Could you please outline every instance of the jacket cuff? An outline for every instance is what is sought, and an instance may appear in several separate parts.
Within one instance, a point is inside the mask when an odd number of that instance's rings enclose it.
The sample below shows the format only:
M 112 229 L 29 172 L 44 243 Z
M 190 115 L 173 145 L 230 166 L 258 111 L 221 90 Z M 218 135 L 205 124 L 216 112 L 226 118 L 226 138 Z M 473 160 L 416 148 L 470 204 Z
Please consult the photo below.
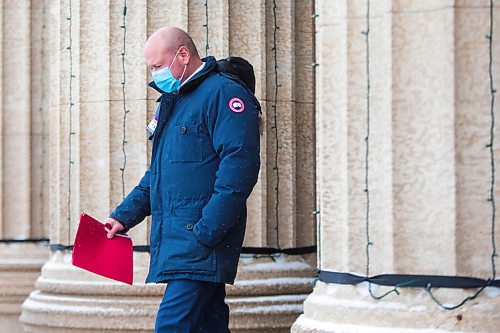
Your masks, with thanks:
M 133 226 L 125 221 L 120 214 L 117 214 L 114 212 L 110 214 L 109 217 L 114 219 L 122 224 L 124 228 L 120 233 L 127 233 Z

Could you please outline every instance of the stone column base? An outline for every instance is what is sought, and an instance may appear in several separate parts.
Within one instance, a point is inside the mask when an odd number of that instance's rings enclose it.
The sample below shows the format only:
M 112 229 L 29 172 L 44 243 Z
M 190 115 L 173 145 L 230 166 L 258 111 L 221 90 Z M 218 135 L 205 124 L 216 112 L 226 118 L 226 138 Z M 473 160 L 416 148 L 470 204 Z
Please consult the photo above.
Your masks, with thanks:
M 40 243 L 10 243 L 10 244 L 0 244 L 0 327 L 2 332 L 17 333 L 21 332 L 21 326 L 19 322 L 19 317 L 21 313 L 21 305 L 26 298 L 33 289 L 36 280 L 40 273 L 41 267 L 49 258 L 50 252 L 48 246 Z
M 81 333 L 140 332 L 151 332 L 154 328 L 156 313 L 166 285 L 136 283 L 130 286 L 105 279 L 72 266 L 70 253 L 56 252 L 42 270 L 42 276 L 36 281 L 36 289 L 24 303 L 21 318 L 25 333 L 48 333 L 77 332 Z M 237 280 L 234 285 L 227 285 L 227 301 L 231 311 L 230 328 L 233 333 L 289 332 L 291 325 L 302 312 L 304 300 L 312 290 L 314 269 L 300 257 L 291 257 L 283 256 L 276 261 L 266 258 L 242 260 Z M 135 254 L 135 264 L 134 281 L 144 281 L 148 254 Z
M 350 286 L 329 284 L 318 282 L 312 294 L 308 296 L 304 304 L 304 314 L 293 324 L 292 333 L 326 333 L 383 332 L 499 332 L 500 324 L 500 290 L 496 288 L 488 288 L 478 297 L 455 310 L 445 310 L 437 305 L 431 298 L 425 290 L 418 288 L 399 288 L 400 296 L 394 293 L 379 301 L 372 299 L 368 292 L 368 284 L 364 283 L 357 286 Z M 460 303 L 465 297 L 473 294 L 475 290 L 451 289 L 441 288 L 433 291 L 442 304 L 449 306 Z M 381 295 L 391 288 L 372 285 L 373 294 Z
M 304 300 L 312 290 L 313 278 L 316 272 L 315 265 L 315 255 L 297 256 L 282 255 L 274 258 L 266 257 L 254 258 L 241 256 L 235 285 L 227 287 L 227 302 L 231 309 L 230 328 L 233 333 L 255 333 L 270 332 L 275 333 L 290 332 L 290 328 L 298 316 L 302 313 Z
M 85 271 L 71 265 L 71 252 L 55 252 L 49 262 L 43 266 L 41 276 L 36 283 L 36 289 L 23 304 L 23 311 L 20 318 L 25 332 L 55 333 L 70 332 L 107 332 L 149 332 L 154 322 L 159 301 L 165 287 L 164 285 L 146 285 L 142 283 L 136 283 L 132 286 L 116 282 Z M 144 263 L 148 260 L 149 255 L 142 253 L 134 253 L 134 281 L 144 281 L 146 271 Z

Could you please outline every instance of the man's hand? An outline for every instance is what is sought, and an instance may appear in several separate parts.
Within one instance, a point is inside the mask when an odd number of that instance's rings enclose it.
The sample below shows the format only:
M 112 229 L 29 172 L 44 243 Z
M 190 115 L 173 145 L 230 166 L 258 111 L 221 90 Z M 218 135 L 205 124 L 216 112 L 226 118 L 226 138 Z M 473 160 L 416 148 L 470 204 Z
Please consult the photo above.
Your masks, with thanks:
M 112 218 L 107 218 L 104 220 L 104 224 L 108 224 L 111 226 L 110 230 L 107 235 L 107 236 L 109 239 L 113 238 L 115 234 L 123 230 L 124 230 L 124 226 L 118 221 Z

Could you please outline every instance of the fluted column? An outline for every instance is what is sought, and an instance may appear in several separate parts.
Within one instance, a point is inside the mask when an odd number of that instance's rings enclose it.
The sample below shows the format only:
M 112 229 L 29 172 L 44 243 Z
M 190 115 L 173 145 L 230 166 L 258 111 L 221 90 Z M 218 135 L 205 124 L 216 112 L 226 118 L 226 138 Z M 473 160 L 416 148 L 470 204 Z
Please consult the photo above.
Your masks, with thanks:
M 49 262 L 43 266 L 42 275 L 37 281 L 36 288 L 24 303 L 21 319 L 25 332 L 100 332 L 114 329 L 123 332 L 147 330 L 154 321 L 154 315 L 164 286 L 145 286 L 143 282 L 147 273 L 148 255 L 144 253 L 134 253 L 134 286 L 129 286 L 96 276 L 71 265 L 71 252 L 64 250 L 64 246 L 73 244 L 81 211 L 100 219 L 104 219 L 140 179 L 147 167 L 146 125 L 147 121 L 146 108 L 147 102 L 144 61 L 142 51 L 147 27 L 143 24 L 147 11 L 145 3 L 129 2 L 125 13 L 123 2 L 84 1 L 70 0 L 50 3 L 51 30 L 50 35 L 50 87 L 51 107 L 50 111 L 51 191 L 51 229 L 50 236 L 53 252 Z M 147 245 L 148 239 L 147 221 L 130 232 L 135 245 Z M 96 319 L 96 309 L 105 316 Z
M 314 166 L 314 93 L 313 74 L 314 50 L 312 13 L 313 5 L 311 1 L 208 1 L 208 33 L 204 26 L 207 19 L 203 1 L 190 2 L 188 29 L 203 56 L 208 45 L 208 53 L 219 58 L 230 56 L 243 56 L 254 66 L 256 78 L 256 95 L 262 106 L 261 125 L 261 167 L 259 180 L 248 202 L 248 219 L 244 247 L 288 249 L 315 245 L 315 219 L 313 213 L 315 209 Z M 241 258 L 236 284 L 228 287 L 228 302 L 232 310 L 231 327 L 234 332 L 288 332 L 292 323 L 301 311 L 304 294 L 311 290 L 315 264 L 315 254 L 299 255 L 256 256 L 245 252 Z
M 143 58 L 143 47 L 148 34 L 165 25 L 177 25 L 191 34 L 202 56 L 213 55 L 217 57 L 242 56 L 253 64 L 256 76 L 256 95 L 262 105 L 261 168 L 260 179 L 248 203 L 246 247 L 287 249 L 315 245 L 314 88 L 313 68 L 314 56 L 312 1 L 276 1 L 276 9 L 272 1 L 243 1 L 215 0 L 205 1 L 169 0 L 129 1 L 126 16 L 125 78 L 122 65 L 123 39 L 123 1 L 64 1 L 50 3 L 51 31 L 50 35 L 51 157 L 51 244 L 72 245 L 81 211 L 103 219 L 138 181 L 147 167 L 150 152 L 145 127 L 154 113 L 158 94 L 145 87 L 149 77 Z M 70 266 L 70 251 L 56 250 L 45 266 L 34 291 L 24 303 L 22 319 L 25 332 L 102 332 L 116 330 L 131 332 L 152 330 L 157 309 L 164 286 L 143 285 L 149 257 L 143 253 L 135 253 L 135 285 L 131 287 L 100 278 Z M 302 302 L 311 290 L 315 267 L 315 254 L 258 256 L 248 253 L 243 255 L 235 284 L 228 287 L 228 302 L 232 313 L 230 325 L 233 332 L 288 332 L 292 323 L 302 310 Z M 148 241 L 148 223 L 143 223 L 130 232 L 136 245 L 146 245 Z M 96 318 L 96 305 L 105 316 Z
M 492 237 L 499 239 L 499 231 L 491 235 L 491 206 L 487 199 L 490 186 L 490 160 L 487 148 L 490 126 L 488 58 L 489 2 L 443 1 L 419 2 L 392 0 L 370 2 L 369 56 L 367 65 L 367 1 L 318 1 L 317 49 L 320 65 L 317 78 L 318 185 L 320 202 L 320 270 L 375 276 L 381 274 L 458 275 L 491 279 Z M 498 312 L 500 293 L 494 288 L 487 288 L 476 298 L 453 310 L 443 309 L 460 303 L 465 297 L 473 295 L 476 290 L 432 288 L 436 303 L 423 288 L 400 288 L 379 300 L 375 299 L 393 288 L 363 283 L 355 286 L 318 282 L 304 304 L 304 313 L 294 324 L 291 332 L 391 332 L 440 331 L 497 332 L 500 322 Z M 495 86 L 500 82 L 500 70 L 494 66 Z M 500 44 L 496 41 L 492 54 L 499 54 Z M 367 177 L 365 159 L 367 155 L 365 139 L 369 148 Z M 495 25 L 500 21 L 496 4 Z M 370 107 L 369 133 L 367 114 Z
M 0 188 L 0 327 L 7 332 L 20 332 L 21 328 L 18 319 L 21 312 L 21 304 L 30 292 L 43 264 L 49 257 L 48 243 L 43 241 L 48 235 L 48 179 L 47 128 L 48 101 L 46 94 L 44 76 L 48 68 L 48 59 L 45 54 L 44 38 L 46 37 L 44 0 L 33 4 L 29 1 L 6 1 L 0 2 L 0 134 L 0 177 L 2 186 Z

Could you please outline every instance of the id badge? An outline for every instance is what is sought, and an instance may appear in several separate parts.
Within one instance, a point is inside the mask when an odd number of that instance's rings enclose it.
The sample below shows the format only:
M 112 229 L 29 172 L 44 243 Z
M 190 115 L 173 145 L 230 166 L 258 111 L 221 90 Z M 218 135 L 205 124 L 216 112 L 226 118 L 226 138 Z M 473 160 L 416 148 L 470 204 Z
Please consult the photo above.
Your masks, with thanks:
M 150 135 L 153 135 L 156 129 L 158 120 L 157 120 L 156 116 L 148 125 L 147 128 L 150 133 Z
M 154 133 L 156 129 L 159 117 L 160 107 L 161 103 L 160 105 L 159 103 L 156 111 L 155 116 L 148 125 L 147 128 L 150 137 L 153 136 Z

